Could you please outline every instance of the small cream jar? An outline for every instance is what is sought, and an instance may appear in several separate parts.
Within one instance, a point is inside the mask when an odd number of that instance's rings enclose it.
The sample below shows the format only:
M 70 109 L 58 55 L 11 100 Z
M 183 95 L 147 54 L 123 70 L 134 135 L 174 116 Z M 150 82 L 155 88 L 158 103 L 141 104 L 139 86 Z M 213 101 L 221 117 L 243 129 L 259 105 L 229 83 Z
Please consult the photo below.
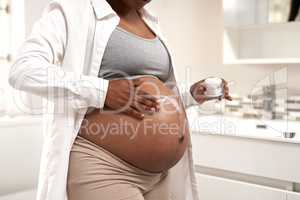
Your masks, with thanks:
M 223 97 L 224 93 L 224 87 L 223 80 L 220 78 L 215 77 L 211 77 L 204 80 L 203 85 L 204 85 L 206 89 L 205 93 L 204 93 L 207 98 L 212 99 Z

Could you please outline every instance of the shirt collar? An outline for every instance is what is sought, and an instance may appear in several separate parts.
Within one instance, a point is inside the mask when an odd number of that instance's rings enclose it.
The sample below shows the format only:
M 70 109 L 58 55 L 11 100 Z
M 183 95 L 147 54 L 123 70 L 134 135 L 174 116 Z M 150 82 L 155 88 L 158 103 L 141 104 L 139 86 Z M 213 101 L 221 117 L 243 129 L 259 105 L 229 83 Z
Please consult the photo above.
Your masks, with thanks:
M 110 4 L 105 0 L 91 0 L 92 5 L 97 19 L 102 19 L 111 15 L 117 15 L 115 11 L 111 8 Z M 143 17 L 153 22 L 157 23 L 159 18 L 152 13 L 151 13 L 148 8 L 144 7 L 143 8 L 139 10 L 139 11 L 142 16 Z

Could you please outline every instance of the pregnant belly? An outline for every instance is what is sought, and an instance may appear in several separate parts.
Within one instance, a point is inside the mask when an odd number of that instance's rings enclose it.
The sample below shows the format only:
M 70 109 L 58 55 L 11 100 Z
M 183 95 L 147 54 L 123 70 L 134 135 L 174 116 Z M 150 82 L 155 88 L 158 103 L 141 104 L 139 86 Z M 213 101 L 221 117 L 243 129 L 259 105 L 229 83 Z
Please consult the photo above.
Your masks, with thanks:
M 147 77 L 147 82 L 139 86 L 151 94 L 161 99 L 160 104 L 160 111 L 153 114 L 146 114 L 144 120 L 138 120 L 119 112 L 113 112 L 106 108 L 101 111 L 97 109 L 90 113 L 86 114 L 80 129 L 79 135 L 104 148 L 125 161 L 141 169 L 152 172 L 160 172 L 170 168 L 178 162 L 184 154 L 188 141 L 188 135 L 189 133 L 186 114 L 178 96 L 177 96 L 157 78 Z

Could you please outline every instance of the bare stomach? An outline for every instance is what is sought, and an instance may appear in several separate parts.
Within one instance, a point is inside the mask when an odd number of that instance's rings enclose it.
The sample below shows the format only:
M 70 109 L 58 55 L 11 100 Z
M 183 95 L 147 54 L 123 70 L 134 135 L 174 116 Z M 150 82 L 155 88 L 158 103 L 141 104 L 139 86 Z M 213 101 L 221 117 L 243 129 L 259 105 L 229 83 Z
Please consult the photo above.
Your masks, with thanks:
M 144 120 L 138 120 L 119 112 L 112 112 L 105 108 L 101 111 L 97 109 L 90 113 L 86 114 L 80 129 L 79 135 L 96 144 L 104 148 L 125 161 L 137 167 L 150 172 L 160 172 L 168 169 L 175 165 L 182 157 L 188 143 L 188 137 L 189 131 L 185 112 L 178 96 L 174 95 L 173 91 L 168 88 L 158 79 L 149 77 L 146 84 L 142 85 L 146 91 L 155 96 L 164 98 L 160 103 L 160 111 L 153 114 L 146 114 Z

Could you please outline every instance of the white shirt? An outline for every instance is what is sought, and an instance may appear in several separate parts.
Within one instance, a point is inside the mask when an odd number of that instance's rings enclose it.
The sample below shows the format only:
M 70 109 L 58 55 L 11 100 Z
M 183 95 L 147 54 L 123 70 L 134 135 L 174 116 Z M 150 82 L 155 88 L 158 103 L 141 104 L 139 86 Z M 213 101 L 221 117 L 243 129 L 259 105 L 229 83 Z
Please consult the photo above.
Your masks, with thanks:
M 9 82 L 14 88 L 44 97 L 44 122 L 43 126 L 44 142 L 40 168 L 37 200 L 62 200 L 67 199 L 66 192 L 66 185 L 69 153 L 83 118 L 89 107 L 103 108 L 105 100 L 109 81 L 98 77 L 98 73 L 105 48 L 111 33 L 118 24 L 120 19 L 110 6 L 105 0 L 63 0 L 50 2 L 41 19 L 36 23 L 30 36 L 21 47 L 16 60 L 10 71 Z M 192 155 L 192 149 L 190 143 L 183 158 L 170 171 L 171 180 L 170 187 L 170 198 L 180 200 L 197 200 L 198 198 Z M 166 43 L 159 29 L 157 18 L 143 7 L 140 11 L 144 20 L 155 33 Z M 186 105 L 196 103 L 187 89 L 190 83 L 185 83 L 184 87 L 179 88 L 186 96 L 182 99 Z M 176 71 L 174 67 L 173 80 L 175 80 Z

